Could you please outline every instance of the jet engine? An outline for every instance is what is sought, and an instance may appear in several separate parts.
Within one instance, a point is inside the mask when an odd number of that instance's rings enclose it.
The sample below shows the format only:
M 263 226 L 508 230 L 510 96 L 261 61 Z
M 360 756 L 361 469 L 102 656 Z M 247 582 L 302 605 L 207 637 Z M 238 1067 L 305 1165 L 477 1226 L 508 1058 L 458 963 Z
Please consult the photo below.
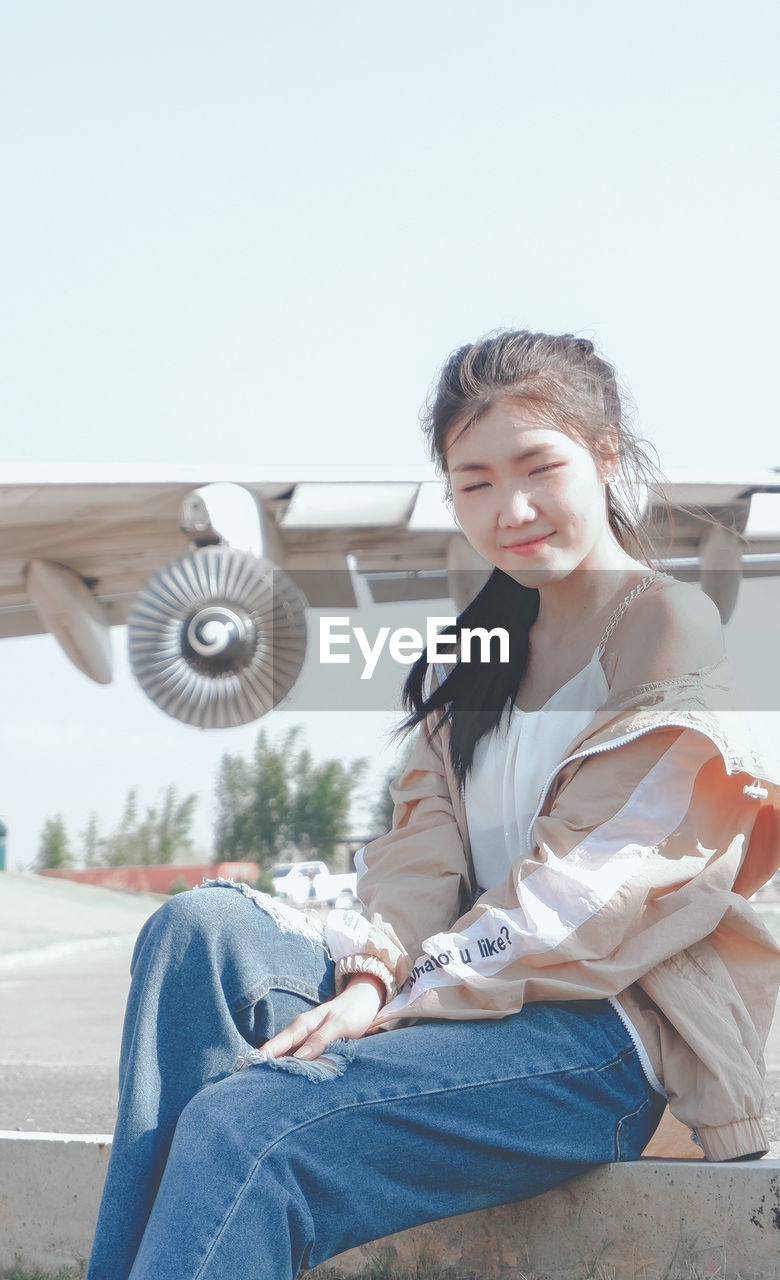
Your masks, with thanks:
M 188 724 L 203 728 L 232 727 L 253 721 L 270 710 L 290 691 L 302 668 L 306 647 L 305 599 L 286 574 L 268 560 L 226 546 L 205 546 L 168 564 L 150 579 L 137 596 L 127 623 L 131 668 L 144 691 L 164 712 Z
M 188 724 L 203 728 L 226 728 L 248 723 L 270 711 L 291 689 L 300 673 L 306 650 L 305 596 L 267 554 L 274 549 L 273 530 L 265 527 L 253 496 L 238 485 L 214 484 L 191 493 L 182 505 L 181 528 L 193 540 L 190 553 L 167 564 L 148 580 L 135 599 L 127 624 L 130 665 L 144 692 L 166 713 Z

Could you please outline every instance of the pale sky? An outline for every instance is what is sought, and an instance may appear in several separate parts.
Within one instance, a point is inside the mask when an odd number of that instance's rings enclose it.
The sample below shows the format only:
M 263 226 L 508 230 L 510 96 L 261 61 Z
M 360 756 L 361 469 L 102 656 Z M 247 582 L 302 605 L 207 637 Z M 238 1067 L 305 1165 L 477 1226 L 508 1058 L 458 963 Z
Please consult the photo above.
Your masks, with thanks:
M 230 4 L 6 0 L 0 16 L 3 213 L 1 456 L 5 461 L 234 464 L 256 468 L 422 467 L 418 410 L 438 366 L 452 348 L 490 329 L 510 325 L 590 335 L 617 367 L 666 468 L 780 466 L 776 376 L 780 168 L 778 154 L 780 10 L 771 1 L 626 4 L 624 0 L 491 0 L 478 7 L 460 0 L 275 4 L 237 0 Z M 30 862 L 44 817 L 61 810 L 74 830 L 94 807 L 109 826 L 130 784 L 150 803 L 169 780 L 203 792 L 197 836 L 205 847 L 210 827 L 206 794 L 222 751 L 248 751 L 259 726 L 208 736 L 168 721 L 132 687 L 123 660 L 113 689 L 90 686 L 46 638 L 0 642 L 2 778 L 0 814 L 9 825 L 11 866 Z M 393 756 L 377 746 L 389 718 L 366 713 L 344 723 L 323 713 L 304 717 L 310 742 L 320 754 L 370 755 L 381 774 Z M 290 711 L 264 721 L 273 733 L 295 714 Z

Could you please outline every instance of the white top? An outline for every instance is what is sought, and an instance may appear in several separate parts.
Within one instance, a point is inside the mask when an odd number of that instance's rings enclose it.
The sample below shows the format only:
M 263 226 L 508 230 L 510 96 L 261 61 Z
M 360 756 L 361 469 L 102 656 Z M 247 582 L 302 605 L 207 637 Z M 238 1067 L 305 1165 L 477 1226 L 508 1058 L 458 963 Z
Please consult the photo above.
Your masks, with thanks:
M 646 576 L 617 608 L 588 664 L 556 691 L 538 711 L 524 711 L 513 705 L 493 732 L 483 735 L 475 748 L 473 764 L 465 786 L 465 807 L 478 893 L 504 882 L 515 860 L 528 855 L 534 847 L 531 825 L 547 784 L 572 741 L 588 723 L 610 693 L 601 661 L 607 641 L 634 597 L 662 575 L 655 573 Z M 664 1094 L 638 1033 L 617 999 L 609 1000 L 629 1032 L 645 1074 L 653 1088 Z
M 464 799 L 476 881 L 483 891 L 503 882 L 516 858 L 525 856 L 534 847 L 530 827 L 547 781 L 565 755 L 567 747 L 588 723 L 610 692 L 601 661 L 606 645 L 633 599 L 660 578 L 668 576 L 652 570 L 632 589 L 614 611 L 589 662 L 554 693 L 539 710 L 526 712 L 513 705 L 504 713 L 496 729 L 482 737 L 476 745 L 472 767 L 466 781 Z
M 514 705 L 503 717 L 496 731 L 484 735 L 476 745 L 472 769 L 465 784 L 465 807 L 477 884 L 485 890 L 503 881 L 515 860 L 527 854 L 533 846 L 529 830 L 544 786 L 569 745 L 590 720 L 609 694 L 609 688 L 600 659 L 604 649 L 601 642 L 586 666 L 558 689 L 539 710 L 525 712 Z

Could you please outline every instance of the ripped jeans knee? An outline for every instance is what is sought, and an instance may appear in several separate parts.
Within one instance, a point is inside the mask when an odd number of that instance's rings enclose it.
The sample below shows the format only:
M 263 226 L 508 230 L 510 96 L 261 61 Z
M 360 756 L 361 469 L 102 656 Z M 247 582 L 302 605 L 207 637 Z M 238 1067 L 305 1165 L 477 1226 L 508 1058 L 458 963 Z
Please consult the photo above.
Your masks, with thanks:
M 323 925 L 320 919 L 314 912 L 301 910 L 247 884 L 224 877 L 204 879 L 198 890 L 223 888 L 236 890 L 270 918 L 281 932 L 307 938 L 325 948 Z
M 318 1059 L 306 1060 L 290 1056 L 282 1056 L 276 1057 L 266 1053 L 263 1048 L 250 1050 L 245 1059 L 236 1069 L 243 1069 L 249 1067 L 264 1066 L 274 1070 L 305 1077 L 315 1083 L 321 1083 L 334 1079 L 343 1074 L 354 1055 L 356 1046 L 355 1040 L 338 1039 L 327 1046 Z

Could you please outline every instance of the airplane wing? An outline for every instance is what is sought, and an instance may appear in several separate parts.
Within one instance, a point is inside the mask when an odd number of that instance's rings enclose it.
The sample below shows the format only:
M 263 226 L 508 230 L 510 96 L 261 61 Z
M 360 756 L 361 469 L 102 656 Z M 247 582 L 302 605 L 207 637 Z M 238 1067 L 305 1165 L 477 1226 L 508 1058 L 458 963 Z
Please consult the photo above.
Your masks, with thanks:
M 160 666 L 158 632 L 172 592 L 177 598 L 174 622 L 165 621 L 168 664 L 159 679 L 181 683 L 183 669 L 171 673 L 173 649 L 190 643 L 189 665 L 222 660 L 218 683 L 223 689 L 232 674 L 223 660 L 227 635 L 233 656 L 262 633 L 269 607 L 278 623 L 280 606 L 266 597 L 248 621 L 223 599 L 226 580 L 248 573 L 257 594 L 256 563 L 286 589 L 283 606 L 286 641 L 300 637 L 286 674 L 277 674 L 276 689 L 244 691 L 243 714 L 276 703 L 281 685 L 291 686 L 302 661 L 302 611 L 305 607 L 347 609 L 366 599 L 380 602 L 453 597 L 462 608 L 485 567 L 460 534 L 445 502 L 442 483 L 431 474 L 303 474 L 294 470 L 260 477 L 244 468 L 97 468 L 5 466 L 0 481 L 0 638 L 51 631 L 79 667 L 98 681 L 111 679 L 104 629 L 125 621 L 146 633 L 146 662 Z M 780 469 L 752 472 L 671 472 L 661 492 L 644 495 L 644 519 L 659 564 L 681 578 L 700 581 L 727 618 L 734 606 L 741 577 L 780 573 Z M 209 701 L 210 684 L 184 696 Z M 190 611 L 199 621 L 181 631 Z M 144 687 L 157 702 L 153 680 Z
M 346 557 L 356 555 L 366 576 L 402 573 L 411 583 L 416 569 L 425 574 L 437 568 L 444 584 L 429 594 L 446 594 L 446 544 L 456 527 L 442 500 L 440 483 L 430 477 L 406 480 L 296 478 L 292 475 L 256 480 L 236 468 L 181 469 L 166 476 L 140 467 L 76 477 L 69 468 L 18 470 L 18 478 L 9 478 L 9 466 L 0 482 L 0 637 L 46 632 L 26 581 L 29 564 L 38 561 L 69 566 L 86 584 L 112 624 L 126 622 L 137 593 L 151 575 L 186 551 L 190 540 L 180 527 L 181 505 L 189 495 L 207 485 L 231 483 L 246 489 L 257 502 L 263 538 L 277 564 L 299 583 L 311 607 L 356 605 L 353 577 Z M 378 584 L 376 599 L 415 598 L 414 585 L 395 594 Z

